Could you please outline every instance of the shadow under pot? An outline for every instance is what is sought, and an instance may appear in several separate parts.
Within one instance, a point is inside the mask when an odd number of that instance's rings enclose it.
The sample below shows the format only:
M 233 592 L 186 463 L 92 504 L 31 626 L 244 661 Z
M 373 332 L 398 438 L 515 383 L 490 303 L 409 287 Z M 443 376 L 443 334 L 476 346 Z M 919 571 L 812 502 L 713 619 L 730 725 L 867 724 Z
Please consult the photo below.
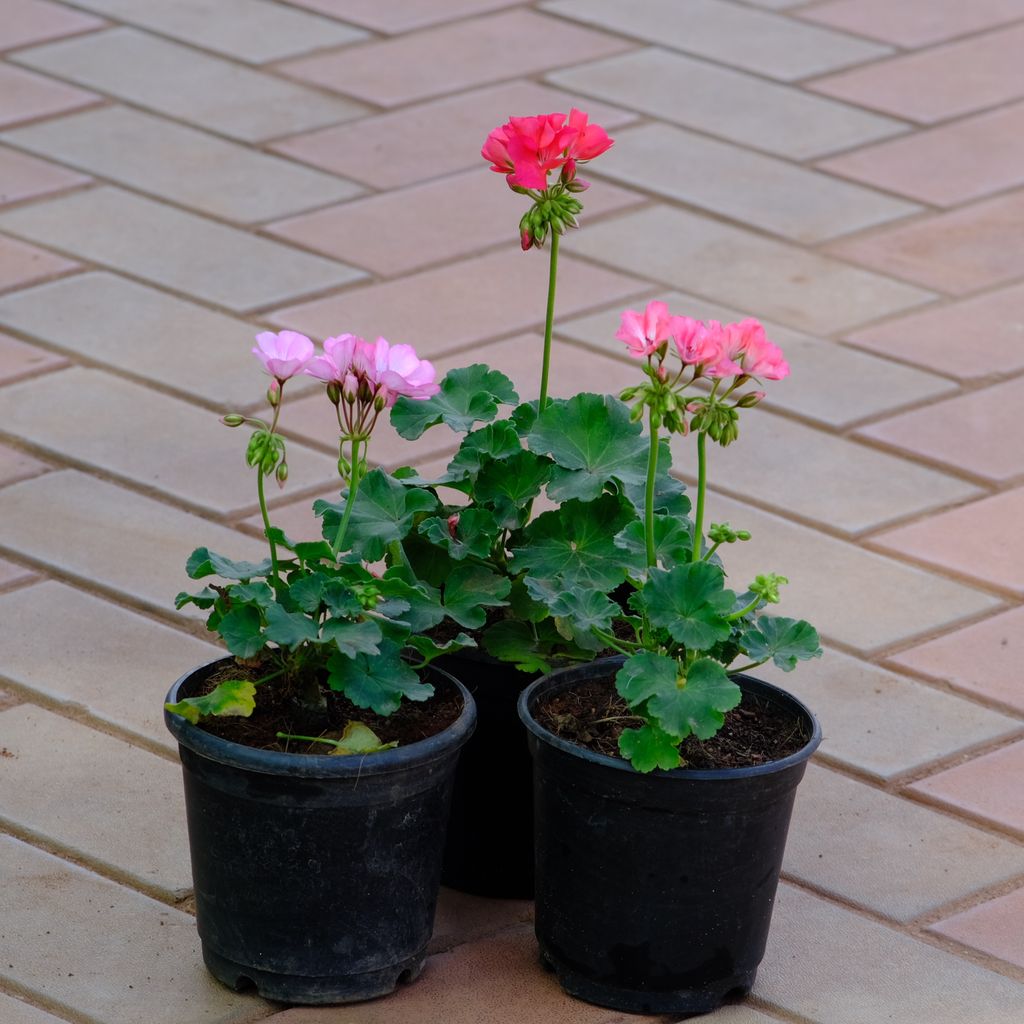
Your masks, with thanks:
M 543 676 L 521 694 L 518 711 L 528 731 L 534 766 L 536 830 L 536 929 L 542 963 L 553 970 L 566 993 L 599 1005 L 641 1013 L 695 1014 L 713 1011 L 728 997 L 746 993 L 753 984 L 765 948 L 796 788 L 822 735 L 815 717 L 801 702 L 777 687 L 743 675 L 733 677 L 743 691 L 742 706 L 756 709 L 770 704 L 793 715 L 805 743 L 792 755 L 754 767 L 707 770 L 678 769 L 640 774 L 626 760 L 590 751 L 543 728 L 534 716 L 541 705 L 569 689 L 598 680 L 611 691 L 621 658 L 610 658 Z
M 199 936 L 206 965 L 214 976 L 236 990 L 254 989 L 266 999 L 294 1003 L 321 1004 L 364 1000 L 392 992 L 399 982 L 415 980 L 423 967 L 439 889 L 442 850 L 456 760 L 475 725 L 475 707 L 465 687 L 444 672 L 432 673 L 436 687 L 457 687 L 464 703 L 459 717 L 442 732 L 418 742 L 364 756 L 307 755 L 254 749 L 213 735 L 166 711 L 164 720 L 180 746 Z M 230 659 L 220 659 L 180 677 L 167 696 L 171 703 L 200 692 L 205 679 Z

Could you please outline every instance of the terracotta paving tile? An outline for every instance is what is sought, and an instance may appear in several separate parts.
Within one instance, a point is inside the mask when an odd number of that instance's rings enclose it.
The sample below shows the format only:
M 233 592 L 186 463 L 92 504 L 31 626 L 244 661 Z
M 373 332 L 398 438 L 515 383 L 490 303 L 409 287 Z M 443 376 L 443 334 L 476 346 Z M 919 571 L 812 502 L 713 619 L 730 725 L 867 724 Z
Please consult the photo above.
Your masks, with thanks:
M 371 337 L 383 335 L 393 342 L 412 343 L 421 355 L 428 358 L 504 333 L 526 329 L 543 322 L 548 270 L 546 252 L 534 250 L 524 253 L 516 246 L 508 250 L 429 270 L 394 281 L 351 289 L 338 296 L 276 310 L 268 316 L 273 322 L 320 338 L 345 331 Z M 645 282 L 571 259 L 575 238 L 561 259 L 556 311 L 565 316 L 582 311 L 600 295 L 601 301 L 628 296 L 646 288 Z
M 139 747 L 29 704 L 0 713 L 0 743 L 12 756 L 5 765 L 6 789 L 4 819 L 31 834 L 52 840 L 71 853 L 99 863 L 167 900 L 181 897 L 192 888 L 186 831 L 178 825 L 185 818 L 178 766 Z M 67 767 L 51 755 L 53 748 L 74 751 L 76 786 L 61 784 Z M 48 793 L 47 800 L 38 800 L 39 791 Z
M 930 45 L 1024 18 L 1024 0 L 900 0 L 899 4 L 885 0 L 829 0 L 793 12 L 797 17 L 906 48 L 916 48 Z
M 361 271 L 139 196 L 113 187 L 105 186 L 0 213 L 0 228 L 62 249 L 141 278 L 242 312 L 364 278 Z M 16 254 L 22 262 L 37 253 L 64 269 L 73 265 L 23 245 Z M 17 245 L 0 237 L 0 288 L 4 280 L 4 245 Z M 44 274 L 38 273 L 13 283 L 24 284 Z M 153 238 L 161 238 L 161 246 L 153 246 Z
M 547 74 L 547 80 L 565 89 L 629 107 L 658 118 L 791 159 L 807 159 L 894 135 L 906 130 L 902 122 L 739 71 L 658 47 L 647 48 Z M 699 96 L 699 102 L 679 103 L 680 95 Z
M 794 164 L 676 127 L 659 123 L 641 126 L 619 133 L 616 146 L 601 157 L 593 171 L 625 184 L 631 184 L 795 241 L 813 243 L 920 212 L 920 207 Z
M 512 9 L 381 41 L 370 42 L 338 52 L 291 61 L 277 66 L 286 74 L 382 106 L 391 107 L 512 77 L 539 72 L 566 63 L 574 63 L 627 50 L 632 44 L 622 39 L 523 9 Z
M 182 673 L 223 655 L 223 649 L 204 641 L 125 608 L 56 581 L 49 580 L 0 595 L 0 640 L 5 648 L 2 677 L 72 708 L 83 707 L 100 719 L 172 751 L 177 745 L 163 723 L 162 699 L 168 688 Z M 59 632 L 48 629 L 47 624 L 58 617 L 62 624 Z M 112 638 L 106 645 L 96 645 L 97 635 Z
M 351 1006 L 291 1009 L 271 1019 L 277 1024 L 420 1024 L 424 1021 L 444 1019 L 449 1024 L 478 1024 L 495 1019 L 493 1008 L 500 1005 L 503 1019 L 521 1024 L 544 1024 L 554 1021 L 565 1024 L 619 1024 L 624 1016 L 618 1011 L 593 1006 L 563 994 L 553 975 L 544 972 L 537 963 L 536 942 L 531 928 L 519 926 L 488 939 L 460 946 L 430 958 L 421 978 L 414 984 L 400 988 L 388 998 Z M 643 1015 L 628 1017 L 639 1024 L 664 1020 Z
M 1024 968 L 1024 929 L 1020 926 L 1024 917 L 1024 887 L 979 905 L 930 926 L 928 930 Z
M 239 995 L 214 980 L 203 967 L 194 917 L 7 836 L 0 836 L 6 883 L 0 895 L 6 934 L 16 934 L 19 940 L 0 966 L 0 975 L 28 995 L 58 1007 L 65 1018 L 119 1024 L 225 1024 L 245 1024 L 266 1015 L 270 1006 L 251 996 Z M 174 825 L 184 830 L 183 820 Z
M 307 134 L 298 135 L 274 144 L 272 150 L 382 189 L 398 187 L 481 165 L 480 149 L 489 132 L 512 115 L 526 115 L 544 111 L 568 111 L 577 99 L 570 93 L 528 82 L 514 82 L 493 86 Z M 636 116 L 599 102 L 586 107 L 593 121 L 612 129 L 634 120 Z
M 843 765 L 884 781 L 998 738 L 1008 738 L 1024 730 L 1024 722 L 931 686 L 827 648 L 823 657 L 800 665 L 789 674 L 769 665 L 756 669 L 757 677 L 776 684 L 804 701 L 818 717 L 823 731 L 822 753 Z
M 787 1017 L 822 1024 L 871 1024 L 885 1020 L 907 1024 L 1013 1024 L 1019 1017 L 1021 983 L 1000 975 L 798 888 L 784 884 L 779 887 L 767 951 L 752 993 L 771 1006 L 784 1009 Z
M 265 558 L 265 546 L 248 536 L 137 493 L 71 469 L 50 473 L 0 489 L 0 520 L 5 524 L 0 544 L 73 577 L 128 595 L 164 615 L 172 609 L 174 595 L 194 585 L 183 570 L 188 556 L 201 543 L 232 558 L 253 559 Z M 65 523 L 63 530 L 55 531 L 53 522 Z M 159 558 L 154 557 L 154 544 L 159 543 Z
M 962 506 L 904 527 L 874 535 L 871 544 L 895 553 L 900 553 L 1024 595 L 1024 533 L 1018 528 L 1024 517 L 1024 487 Z
M 75 0 L 78 6 L 189 44 L 201 39 L 203 48 L 253 63 L 260 63 L 298 55 L 316 49 L 347 44 L 367 38 L 366 31 L 268 0 L 150 0 Z
M 707 504 L 708 523 L 728 521 L 737 529 L 749 529 L 754 536 L 750 542 L 732 545 L 723 555 L 726 571 L 739 589 L 758 574 L 771 571 L 784 573 L 791 583 L 783 589 L 778 614 L 809 620 L 828 642 L 833 640 L 866 654 L 924 634 L 948 628 L 965 619 L 999 608 L 1001 603 L 991 595 L 894 560 L 737 501 L 712 491 Z
M 1024 835 L 1024 786 L 1008 784 L 1010 780 L 1019 780 L 1024 772 L 1024 740 L 931 776 L 912 785 L 910 789 L 920 794 L 928 796 L 951 808 L 986 820 Z
M 1017 412 L 1024 397 L 1024 378 L 1017 379 L 949 399 L 881 421 L 857 432 L 863 436 L 886 442 L 912 454 L 926 457 L 994 481 L 1005 481 L 1024 472 L 1024 423 Z
M 23 286 L 76 268 L 78 264 L 72 261 L 43 250 L 32 245 L 0 235 L 0 291 Z
M 1024 191 L 1017 191 L 906 225 L 884 228 L 862 237 L 830 243 L 827 251 L 881 272 L 894 275 L 955 296 L 1010 282 L 1024 275 L 1024 254 L 1017 242 L 1024 227 Z
M 250 406 L 266 389 L 266 379 L 256 359 L 250 355 L 258 325 L 219 313 L 105 271 L 92 271 L 0 296 L 0 324 L 41 340 L 67 353 L 148 379 L 192 399 L 202 399 L 221 407 Z M 0 334 L 0 381 L 9 362 L 12 379 L 21 374 L 68 365 L 65 358 L 10 339 L 8 356 L 4 336 Z M 292 393 L 314 386 L 312 379 L 297 379 L 288 385 Z
M 20 52 L 16 56 L 17 62 L 58 77 L 242 141 L 258 141 L 349 120 L 367 113 L 366 106 L 340 97 L 334 97 L 212 55 L 129 27 L 121 27 Z
M 511 245 L 519 242 L 518 224 L 530 201 L 510 191 L 502 177 L 482 166 L 425 184 L 356 200 L 264 226 L 273 235 L 386 276 L 396 276 L 504 242 Z M 594 216 L 643 202 L 643 197 L 609 184 L 599 183 L 580 197 L 586 208 L 578 218 L 583 225 Z
M 1016 285 L 972 298 L 881 322 L 848 335 L 845 340 L 859 347 L 965 380 L 972 380 L 992 375 L 1013 373 L 1024 368 L 1024 285 Z M 969 355 L 965 359 L 964 337 L 970 337 Z
M 0 127 L 10 126 L 21 122 L 68 112 L 99 102 L 100 96 L 56 81 L 50 78 L 3 63 L 0 67 Z
M 0 332 L 0 384 L 6 384 L 20 379 L 67 366 L 69 361 L 63 357 L 26 343 Z
M 790 81 L 886 55 L 890 48 L 765 11 L 759 11 L 722 0 L 690 0 L 683 6 L 675 0 L 641 0 L 627 5 L 618 0 L 549 0 L 541 9 L 578 20 L 779 79 Z
M 269 513 L 272 526 L 282 529 L 287 536 L 295 541 L 314 541 L 322 539 L 322 520 L 314 516 L 312 507 L 315 500 L 321 498 L 328 501 L 337 502 L 340 497 L 340 486 L 314 496 L 271 507 Z M 239 522 L 238 526 L 247 528 L 250 533 L 262 541 L 264 536 L 264 526 L 261 514 L 257 513 Z
M 30 570 L 4 559 L 0 558 L 0 587 L 5 588 L 23 584 L 36 578 L 36 574 Z
M 1024 183 L 1024 103 L 1005 108 L 841 155 L 817 165 L 823 170 L 940 206 L 952 206 Z
M 103 20 L 48 0 L 5 0 L 4 18 L 0 26 L 0 50 L 7 50 L 90 30 L 105 25 Z
M 438 952 L 466 942 L 475 941 L 508 928 L 532 922 L 534 909 L 532 900 L 481 898 L 443 887 L 439 896 L 432 937 L 428 949 L 432 952 Z
M 87 176 L 4 147 L 0 147 L 0 206 L 61 191 L 86 183 L 90 180 Z
M 524 0 L 416 0 L 416 4 L 400 3 L 381 4 L 378 0 L 291 0 L 295 5 L 319 13 L 387 34 L 397 34 L 436 24 L 521 4 Z
M 937 376 L 883 359 L 874 358 L 849 347 L 821 340 L 765 320 L 768 336 L 783 349 L 792 372 L 783 384 L 773 387 L 762 407 L 769 410 L 779 408 L 833 427 L 842 427 L 863 418 L 896 409 L 911 402 L 954 392 L 955 385 Z M 557 322 L 556 333 L 583 342 L 595 350 L 621 355 L 625 347 L 614 337 L 622 311 L 621 307 L 599 313 Z M 651 297 L 665 301 L 673 312 L 704 320 L 714 319 L 724 323 L 744 319 L 748 313 L 679 292 L 667 292 L 632 301 L 634 307 L 642 308 Z
M 754 497 L 757 501 L 852 534 L 923 510 L 939 508 L 981 494 L 978 489 L 954 478 L 867 448 L 840 437 L 756 409 L 741 418 L 740 442 L 723 449 L 713 445 L 709 451 L 709 466 L 719 487 L 739 498 Z M 696 446 L 692 437 L 672 437 L 673 469 L 696 481 Z
M 978 890 L 1024 875 L 1024 847 L 811 763 L 799 788 L 783 869 L 789 875 L 835 896 L 868 908 L 892 920 L 905 922 Z
M 574 242 L 575 249 L 599 261 L 705 297 L 808 332 L 826 334 L 927 302 L 933 297 L 930 293 L 847 265 L 826 256 L 676 208 L 659 205 L 587 227 Z
M 912 54 L 901 56 L 823 78 L 809 84 L 809 88 L 833 97 L 897 116 L 929 124 L 970 113 L 1024 96 L 1024 69 L 1018 57 L 1024 44 L 1024 26 L 1013 26 Z
M 14 435 L 55 455 L 99 468 L 105 472 L 221 514 L 248 510 L 257 503 L 254 475 L 244 462 L 247 431 L 226 430 L 216 414 L 94 369 L 76 367 L 51 376 L 10 386 L 2 394 L 9 421 L 6 428 Z M 295 443 L 288 448 L 289 482 L 296 489 L 329 484 L 335 479 L 335 460 Z M 131 444 L 125 444 L 126 429 L 131 430 Z M 53 407 L 63 411 L 60 417 L 52 416 Z
M 141 111 L 115 106 L 26 127 L 0 135 L 3 140 L 41 156 L 49 157 L 136 189 L 202 212 L 245 223 L 272 219 L 363 193 L 358 185 L 243 146 Z
M 934 639 L 891 656 L 887 659 L 895 665 L 905 667 L 984 699 L 999 702 L 1024 714 L 1024 684 L 1019 667 L 1024 657 L 1024 608 L 1015 608 L 959 630 L 948 632 Z
M 19 450 L 0 443 L 0 487 L 4 486 L 39 475 L 47 471 L 50 467 L 46 464 Z

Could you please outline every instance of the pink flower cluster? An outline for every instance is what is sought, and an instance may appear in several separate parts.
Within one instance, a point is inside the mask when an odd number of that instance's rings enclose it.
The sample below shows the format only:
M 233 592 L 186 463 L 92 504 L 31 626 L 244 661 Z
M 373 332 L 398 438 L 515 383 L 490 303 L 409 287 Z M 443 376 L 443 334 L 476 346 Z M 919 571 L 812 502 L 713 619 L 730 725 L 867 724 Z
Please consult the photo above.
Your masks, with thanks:
M 590 123 L 586 113 L 572 107 L 567 119 L 563 112 L 523 117 L 511 117 L 507 123 L 495 129 L 488 135 L 480 154 L 491 163 L 491 170 L 505 174 L 510 187 L 545 190 L 550 171 L 558 169 L 564 183 L 575 179 L 577 163 L 588 161 L 609 149 L 614 142 L 601 126 Z
M 336 386 L 348 403 L 368 400 L 381 408 L 392 406 L 399 396 L 415 399 L 427 399 L 440 391 L 433 365 L 428 360 L 420 360 L 411 346 L 402 344 L 392 345 L 381 336 L 372 344 L 350 333 L 324 339 L 322 355 L 317 356 L 312 340 L 291 330 L 277 333 L 264 332 L 256 336 L 257 346 L 252 349 L 268 374 L 281 384 L 286 380 L 301 373 Z
M 666 303 L 654 301 L 649 303 L 643 313 L 633 310 L 625 310 L 621 316 L 621 325 L 615 336 L 626 344 L 629 355 L 635 358 L 651 357 L 665 350 L 670 340 L 683 364 L 700 367 L 702 376 L 717 378 L 743 375 L 770 380 L 781 380 L 789 374 L 789 367 L 780 349 L 767 338 L 763 325 L 754 319 L 746 319 L 736 323 L 723 324 L 713 320 L 703 322 L 687 317 L 670 314 Z

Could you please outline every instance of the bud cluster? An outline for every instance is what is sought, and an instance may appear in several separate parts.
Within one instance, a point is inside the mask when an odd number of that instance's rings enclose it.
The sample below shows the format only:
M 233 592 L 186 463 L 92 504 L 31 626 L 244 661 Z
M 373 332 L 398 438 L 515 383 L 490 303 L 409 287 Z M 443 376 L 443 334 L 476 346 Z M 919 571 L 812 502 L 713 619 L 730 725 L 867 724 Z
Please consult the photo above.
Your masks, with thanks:
M 579 226 L 576 216 L 582 211 L 582 203 L 569 193 L 586 188 L 586 184 L 574 179 L 568 183 L 556 186 L 540 195 L 522 218 L 519 226 L 522 249 L 526 251 L 533 247 L 542 248 L 549 232 L 560 235 L 565 233 L 568 228 L 574 228 Z

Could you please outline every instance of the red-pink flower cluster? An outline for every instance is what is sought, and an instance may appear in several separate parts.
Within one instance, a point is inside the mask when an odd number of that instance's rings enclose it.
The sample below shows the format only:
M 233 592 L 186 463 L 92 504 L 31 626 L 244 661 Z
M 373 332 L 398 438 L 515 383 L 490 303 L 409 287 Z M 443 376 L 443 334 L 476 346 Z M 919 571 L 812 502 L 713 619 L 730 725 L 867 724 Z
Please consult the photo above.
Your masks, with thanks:
M 611 147 L 613 141 L 601 126 L 590 123 L 586 113 L 572 107 L 567 119 L 563 112 L 525 117 L 511 117 L 507 123 L 495 129 L 488 135 L 480 154 L 490 162 L 492 171 L 505 174 L 510 187 L 543 190 L 547 188 L 548 176 L 552 170 L 559 170 L 562 182 L 575 180 L 577 164 L 593 159 Z
M 671 340 L 679 357 L 684 364 L 699 367 L 703 376 L 717 378 L 743 375 L 770 380 L 781 380 L 789 374 L 789 367 L 780 349 L 768 339 L 762 323 L 750 318 L 734 323 L 724 324 L 713 320 L 702 322 L 688 317 L 671 315 L 665 302 L 654 301 L 648 304 L 643 313 L 633 310 L 623 311 L 616 338 L 624 342 L 631 357 L 640 358 L 653 356 L 667 348 L 667 343 Z

